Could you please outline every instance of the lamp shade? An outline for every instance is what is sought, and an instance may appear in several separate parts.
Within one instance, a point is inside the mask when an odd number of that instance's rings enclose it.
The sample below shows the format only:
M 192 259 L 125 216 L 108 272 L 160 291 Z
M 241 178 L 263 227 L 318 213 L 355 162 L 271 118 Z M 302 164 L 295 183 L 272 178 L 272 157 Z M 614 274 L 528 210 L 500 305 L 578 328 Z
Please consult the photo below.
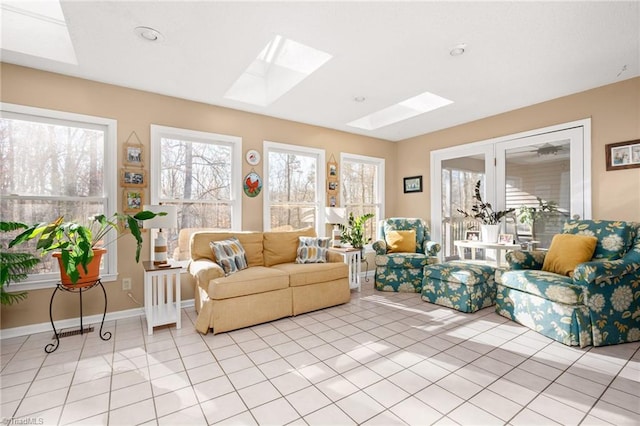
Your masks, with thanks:
M 177 207 L 170 205 L 144 205 L 142 210 L 150 211 L 156 213 L 166 212 L 167 214 L 163 216 L 157 216 L 151 219 L 143 221 L 143 228 L 148 229 L 172 229 L 177 227 Z
M 346 208 L 330 207 L 325 207 L 325 219 L 326 223 L 331 224 L 347 224 Z

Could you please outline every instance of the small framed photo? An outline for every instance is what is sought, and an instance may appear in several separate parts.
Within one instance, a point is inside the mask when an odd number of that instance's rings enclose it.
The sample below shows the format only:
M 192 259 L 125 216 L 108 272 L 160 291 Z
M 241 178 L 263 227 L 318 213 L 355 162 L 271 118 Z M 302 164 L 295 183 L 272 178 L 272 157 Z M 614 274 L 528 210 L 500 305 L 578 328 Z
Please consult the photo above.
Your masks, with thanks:
M 498 239 L 498 243 L 501 244 L 513 244 L 514 239 L 513 238 L 513 234 L 499 234 Z
M 338 182 L 336 181 L 329 181 L 328 184 L 328 191 L 332 193 L 336 192 L 338 188 Z
M 404 180 L 404 193 L 422 192 L 422 176 L 414 176 L 410 177 L 405 177 Z
M 337 178 L 338 176 L 338 164 L 335 162 L 331 161 L 327 163 L 327 173 L 329 178 Z
M 465 240 L 470 241 L 480 241 L 480 231 L 470 230 L 469 230 L 465 232 Z
M 143 149 L 142 145 L 124 144 L 124 160 L 123 162 L 126 166 L 141 167 L 143 166 Z
M 634 168 L 640 168 L 640 140 L 634 140 L 630 141 L 608 144 L 605 146 L 606 162 L 606 171 Z
M 144 202 L 143 192 L 138 190 L 132 189 L 125 189 L 123 199 L 123 210 L 126 212 L 136 212 L 141 211 L 142 206 Z
M 128 169 L 122 169 L 121 174 L 121 186 L 134 187 L 146 187 L 146 171 L 142 170 Z

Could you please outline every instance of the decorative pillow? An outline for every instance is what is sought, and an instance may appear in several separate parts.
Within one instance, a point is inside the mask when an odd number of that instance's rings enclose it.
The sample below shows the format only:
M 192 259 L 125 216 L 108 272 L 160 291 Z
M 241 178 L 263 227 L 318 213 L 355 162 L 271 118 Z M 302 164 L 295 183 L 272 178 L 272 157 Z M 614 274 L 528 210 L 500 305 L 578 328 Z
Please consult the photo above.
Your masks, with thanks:
M 330 245 L 330 238 L 299 237 L 299 245 L 297 251 L 297 256 L 295 262 L 300 264 L 313 263 L 326 263 L 327 252 Z
M 574 269 L 578 264 L 592 260 L 592 258 L 598 241 L 596 237 L 572 234 L 556 234 L 553 238 L 548 252 L 545 257 L 542 270 L 572 277 Z
M 389 231 L 386 235 L 386 241 L 389 253 L 416 253 L 416 230 L 395 230 L 393 231 Z
M 214 254 L 216 263 L 222 268 L 227 276 L 240 270 L 246 269 L 248 267 L 245 250 L 237 238 L 233 237 L 226 240 L 214 241 L 210 241 L 210 246 Z

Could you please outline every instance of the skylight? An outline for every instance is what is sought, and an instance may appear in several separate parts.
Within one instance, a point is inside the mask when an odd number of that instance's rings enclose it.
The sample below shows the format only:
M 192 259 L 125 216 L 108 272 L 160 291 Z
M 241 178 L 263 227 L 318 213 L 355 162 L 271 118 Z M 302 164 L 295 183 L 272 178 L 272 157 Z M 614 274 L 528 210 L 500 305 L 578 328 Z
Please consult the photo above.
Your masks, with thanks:
M 368 130 L 373 130 L 399 122 L 453 103 L 452 101 L 429 92 L 425 92 L 421 94 L 403 101 L 346 124 L 349 126 Z
M 36 1 L 21 1 L 3 0 L 1 4 L 2 14 L 1 22 L 2 26 L 0 41 L 0 48 L 7 50 L 66 63 L 77 64 L 75 52 L 69 34 L 66 22 L 60 4 L 58 0 Z
M 267 106 L 279 98 L 305 79 L 332 58 L 332 55 L 278 35 L 276 35 L 265 47 L 226 93 L 225 98 L 261 106 Z

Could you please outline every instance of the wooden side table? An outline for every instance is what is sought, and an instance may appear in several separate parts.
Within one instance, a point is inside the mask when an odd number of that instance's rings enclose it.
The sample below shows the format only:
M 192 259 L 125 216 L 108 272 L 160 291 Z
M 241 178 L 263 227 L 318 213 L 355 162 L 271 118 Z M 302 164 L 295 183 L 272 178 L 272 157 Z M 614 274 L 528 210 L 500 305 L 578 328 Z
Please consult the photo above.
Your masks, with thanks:
M 151 261 L 143 261 L 144 273 L 144 308 L 146 316 L 148 328 L 148 335 L 153 335 L 153 328 L 157 326 L 175 323 L 177 329 L 181 329 L 181 290 L 180 279 L 181 267 L 171 265 L 164 267 L 157 266 Z M 175 288 L 175 300 L 174 297 L 174 286 Z
M 359 293 L 361 290 L 361 281 L 360 277 L 361 269 L 361 255 L 362 251 L 361 249 L 347 248 L 329 248 L 328 250 L 332 252 L 337 253 L 343 256 L 344 263 L 346 263 L 349 267 L 349 283 L 350 289 L 356 289 Z

